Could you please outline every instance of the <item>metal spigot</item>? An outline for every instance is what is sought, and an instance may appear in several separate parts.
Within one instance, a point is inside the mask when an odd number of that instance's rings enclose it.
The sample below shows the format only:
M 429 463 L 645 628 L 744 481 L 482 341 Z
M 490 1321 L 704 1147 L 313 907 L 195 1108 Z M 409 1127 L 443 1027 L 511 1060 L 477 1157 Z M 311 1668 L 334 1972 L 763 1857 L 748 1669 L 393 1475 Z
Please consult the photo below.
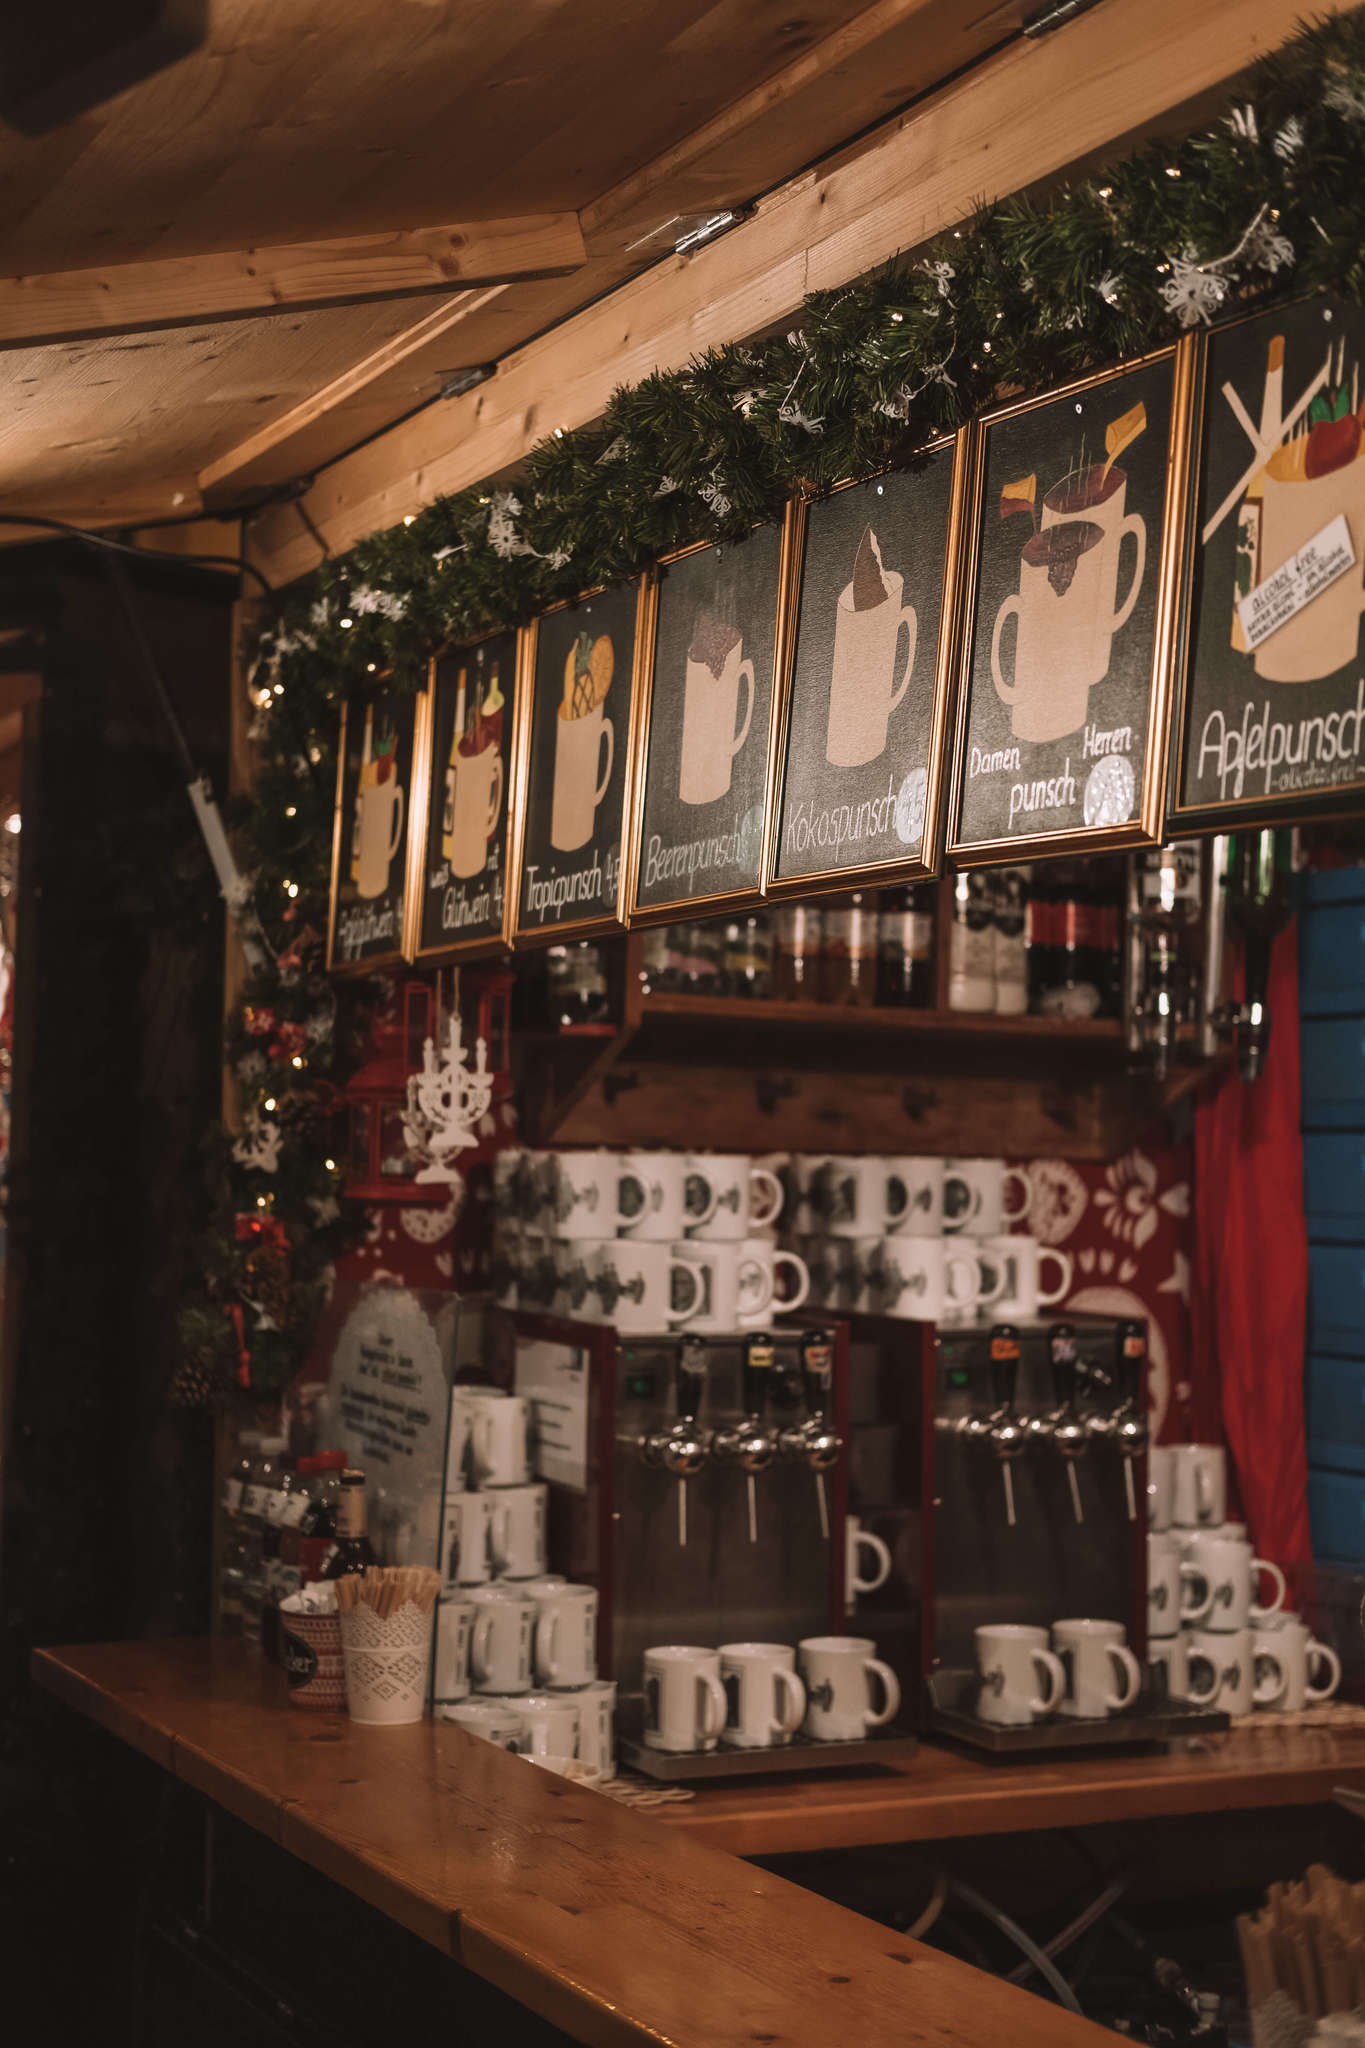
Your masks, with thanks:
M 1074 1326 L 1066 1321 L 1051 1325 L 1048 1335 L 1050 1362 L 1054 1394 L 1058 1404 L 1051 1419 L 1050 1442 L 1065 1462 L 1074 1518 L 1078 1526 L 1085 1521 L 1079 1486 L 1077 1466 L 1089 1447 L 1090 1433 L 1077 1411 L 1078 1367 Z
M 1133 1319 L 1121 1322 L 1117 1329 L 1119 1382 L 1121 1402 L 1112 1419 L 1111 1435 L 1123 1459 L 1128 1519 L 1135 1522 L 1137 1516 L 1134 1462 L 1145 1454 L 1150 1440 L 1150 1430 L 1145 1407 L 1144 1372 L 1147 1343 L 1145 1321 Z
M 1028 1431 L 1016 1415 L 1014 1406 L 1020 1353 L 1018 1328 L 1007 1324 L 996 1324 L 990 1334 L 990 1353 L 994 1407 L 984 1433 L 994 1455 L 1000 1462 L 1008 1526 L 1016 1527 L 1016 1516 L 1012 1464 L 1028 1447 Z
M 716 1430 L 711 1439 L 711 1456 L 718 1463 L 735 1467 L 745 1473 L 750 1543 L 757 1542 L 756 1494 L 755 1475 L 768 1469 L 778 1454 L 778 1432 L 762 1421 L 770 1375 L 775 1361 L 775 1346 L 767 1333 L 755 1333 L 746 1340 L 742 1376 L 745 1416 L 726 1427 Z
M 833 1344 L 829 1331 L 815 1328 L 804 1335 L 799 1349 L 808 1410 L 804 1422 L 783 1428 L 777 1439 L 779 1455 L 788 1462 L 803 1462 L 814 1472 L 822 1535 L 827 1542 L 830 1536 L 827 1498 L 824 1474 L 837 1463 L 844 1447 L 843 1440 L 827 1421 L 825 1410 L 831 1392 L 833 1369 Z
M 704 1339 L 689 1334 L 680 1340 L 675 1383 L 677 1418 L 668 1429 L 649 1432 L 639 1441 L 643 1462 L 672 1476 L 678 1481 L 678 1547 L 687 1547 L 687 1483 L 709 1462 L 710 1438 L 697 1426 L 696 1415 L 705 1386 L 706 1369 Z

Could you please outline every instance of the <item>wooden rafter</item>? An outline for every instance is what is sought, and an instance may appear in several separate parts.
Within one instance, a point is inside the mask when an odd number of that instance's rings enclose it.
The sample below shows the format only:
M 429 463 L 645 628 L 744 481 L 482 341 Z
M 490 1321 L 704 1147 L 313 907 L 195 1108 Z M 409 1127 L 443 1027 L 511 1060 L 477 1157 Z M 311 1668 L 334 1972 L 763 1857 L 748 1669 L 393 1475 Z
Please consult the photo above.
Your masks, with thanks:
M 147 331 L 201 322 L 465 289 L 509 280 L 559 276 L 581 267 L 586 255 L 576 214 L 558 213 L 126 264 L 97 269 L 0 278 L 0 349 L 106 334 Z

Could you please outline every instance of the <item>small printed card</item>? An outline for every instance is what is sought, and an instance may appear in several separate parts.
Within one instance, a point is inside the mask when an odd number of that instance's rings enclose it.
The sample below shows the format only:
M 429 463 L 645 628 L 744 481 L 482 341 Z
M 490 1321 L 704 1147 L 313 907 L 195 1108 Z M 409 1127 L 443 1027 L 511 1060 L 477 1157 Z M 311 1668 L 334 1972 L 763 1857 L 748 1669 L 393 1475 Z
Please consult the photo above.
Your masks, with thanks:
M 1339 512 L 1324 528 L 1237 603 L 1237 610 L 1248 650 L 1253 651 L 1354 565 L 1356 558 L 1346 517 Z

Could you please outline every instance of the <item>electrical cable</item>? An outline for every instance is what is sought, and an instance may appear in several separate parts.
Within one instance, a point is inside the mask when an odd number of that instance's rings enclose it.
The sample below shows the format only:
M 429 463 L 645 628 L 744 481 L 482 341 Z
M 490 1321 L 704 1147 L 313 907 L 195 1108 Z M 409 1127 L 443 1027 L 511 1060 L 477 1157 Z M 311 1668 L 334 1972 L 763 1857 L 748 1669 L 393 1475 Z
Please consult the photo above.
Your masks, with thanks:
M 994 1924 L 1028 1959 L 1038 1973 L 1042 1975 L 1065 2007 L 1079 2015 L 1083 2010 L 1070 1985 L 1048 1956 L 1014 1920 L 961 1879 L 948 1878 L 948 1889 L 953 1896 Z
M 907 1939 L 921 1940 L 936 1923 L 939 1918 L 946 1900 L 948 1883 L 946 1875 L 941 1869 L 935 1876 L 931 1897 L 921 1914 L 905 1931 Z
M 1044 1946 L 1043 1953 L 1052 1959 L 1062 1954 L 1086 1933 L 1124 1894 L 1127 1888 L 1127 1880 L 1116 1880 L 1107 1887 L 1067 1925 Z M 1031 1974 L 1032 1964 L 1026 1960 L 1009 1973 L 1009 1982 L 1021 1982 Z
M 185 564 L 232 567 L 238 574 L 254 576 L 266 596 L 274 596 L 274 589 L 261 571 L 244 556 L 234 557 L 211 554 L 182 554 L 174 551 L 149 548 L 115 538 L 110 534 L 72 524 L 55 518 L 33 514 L 13 514 L 0 512 L 0 526 L 35 527 L 80 540 L 88 545 L 137 558 L 181 565 Z

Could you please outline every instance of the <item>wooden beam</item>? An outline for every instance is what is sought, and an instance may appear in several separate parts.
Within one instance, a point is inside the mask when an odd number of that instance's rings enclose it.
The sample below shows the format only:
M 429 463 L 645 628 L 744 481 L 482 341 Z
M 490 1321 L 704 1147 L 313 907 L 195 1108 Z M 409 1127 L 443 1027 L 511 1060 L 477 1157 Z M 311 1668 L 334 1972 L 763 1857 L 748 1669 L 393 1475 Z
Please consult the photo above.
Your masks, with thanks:
M 805 173 L 762 201 L 753 218 L 691 257 L 669 258 L 502 361 L 495 378 L 466 397 L 424 411 L 323 472 L 306 504 L 333 553 L 421 508 L 431 498 L 508 472 L 555 426 L 577 427 L 599 416 L 616 385 L 681 367 L 699 351 L 769 329 L 792 313 L 810 290 L 837 287 L 968 217 L 977 203 L 1059 177 L 1070 165 L 1118 152 L 1132 135 L 1227 81 L 1295 33 L 1302 0 L 1117 0 L 1110 0 L 1051 37 L 1018 42 L 876 134 L 842 162 Z M 285 582 L 317 566 L 319 551 L 294 507 L 264 514 L 249 528 L 252 551 L 274 583 Z M 1339 0 L 1325 0 L 1324 13 L 1343 11 Z
M 0 495 L 0 513 L 5 519 L 46 518 L 89 529 L 135 528 L 148 522 L 170 517 L 188 517 L 202 510 L 202 499 L 195 479 L 194 478 L 151 479 L 113 485 L 106 491 L 91 489 L 87 495 L 61 502 L 9 500 Z M 50 529 L 37 525 L 0 523 L 0 547 L 58 538 Z
M 140 332 L 200 322 L 443 292 L 512 279 L 559 276 L 581 267 L 586 257 L 577 216 L 560 213 L 144 262 L 81 271 L 0 278 L 0 349 L 121 332 Z

